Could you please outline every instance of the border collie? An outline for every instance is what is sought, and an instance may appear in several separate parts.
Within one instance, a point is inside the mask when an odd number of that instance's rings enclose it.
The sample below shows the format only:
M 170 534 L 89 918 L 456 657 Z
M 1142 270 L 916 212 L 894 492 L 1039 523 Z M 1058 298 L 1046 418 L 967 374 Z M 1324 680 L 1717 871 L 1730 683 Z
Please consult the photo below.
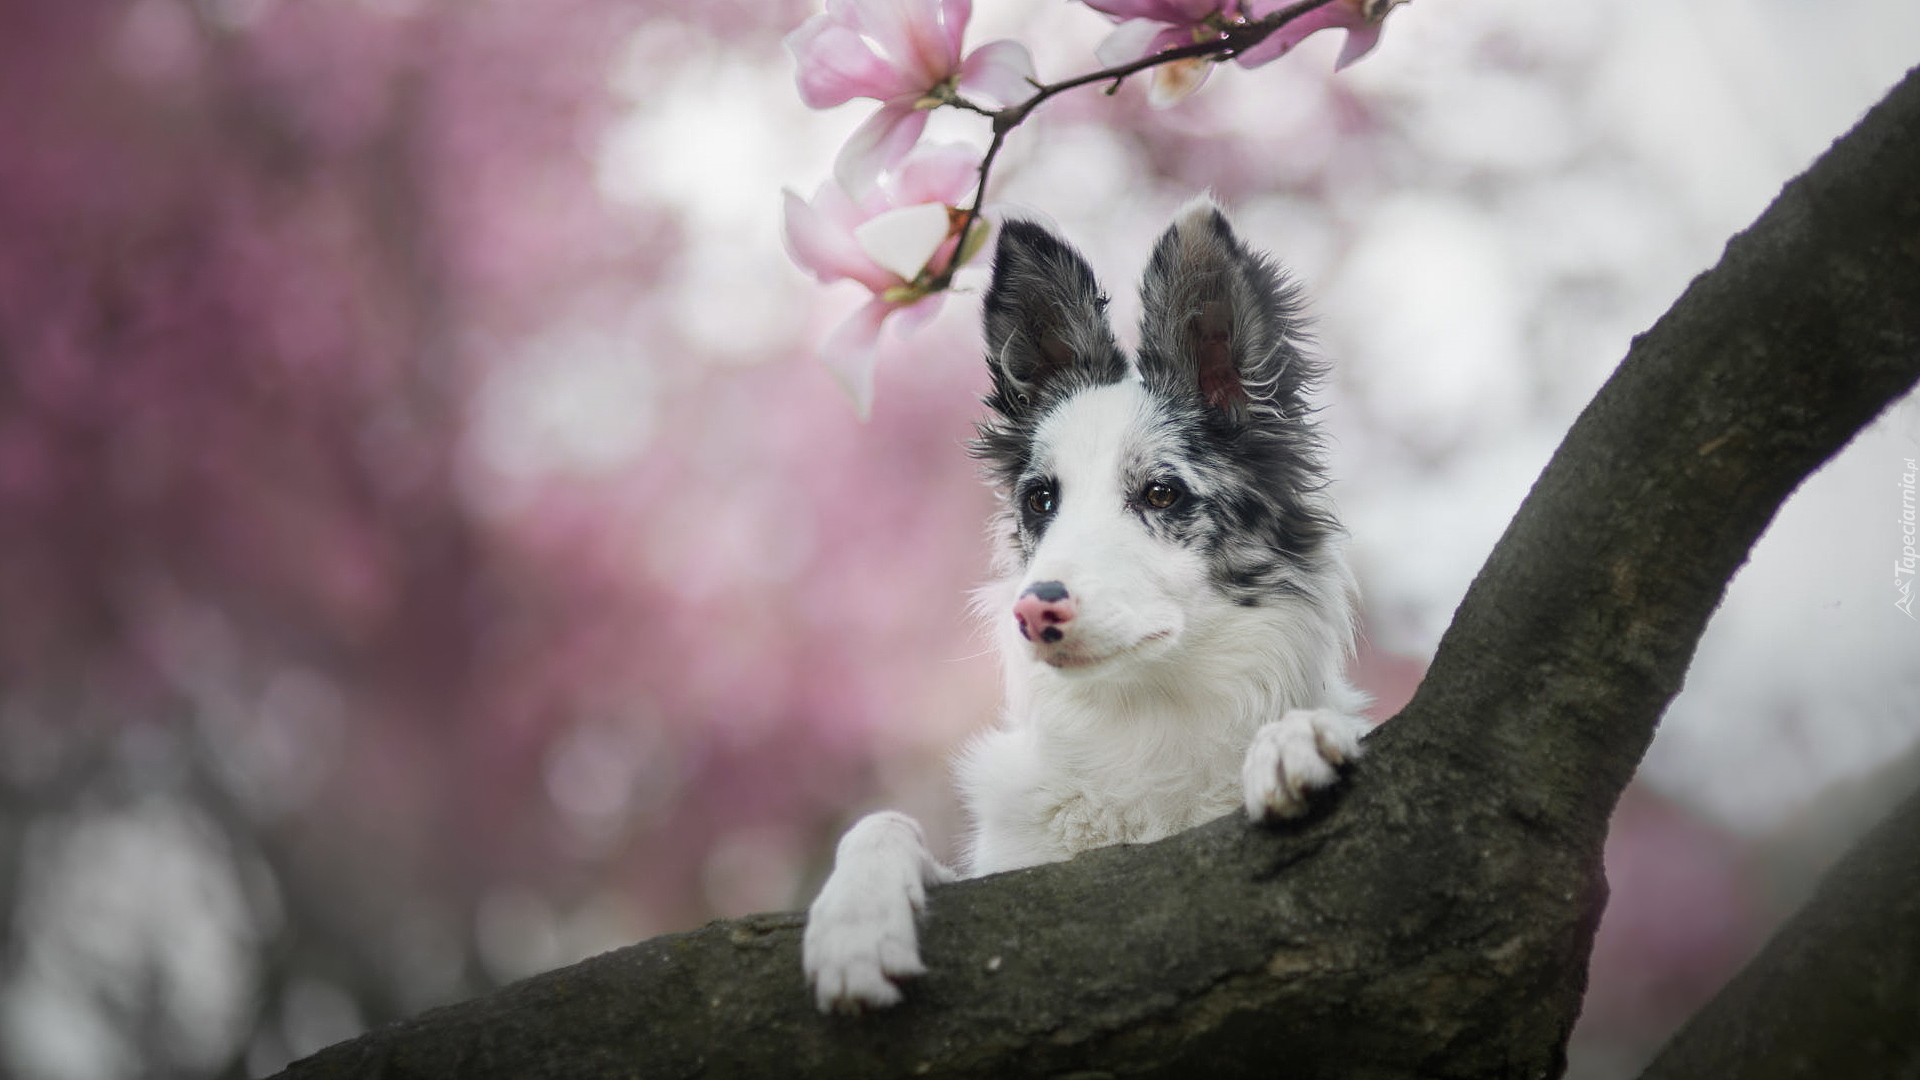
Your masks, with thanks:
M 1131 363 L 1117 345 L 1105 315 L 1106 300 L 1084 258 L 1041 225 L 1014 220 L 1002 227 L 983 313 L 992 386 L 973 450 L 1002 494 L 996 579 L 975 597 L 1003 657 L 1006 688 L 1002 722 L 964 750 L 955 772 L 973 830 L 961 869 L 976 876 L 1064 859 L 1102 844 L 1150 842 L 1242 808 L 1257 822 L 1295 816 L 1360 753 L 1365 699 L 1344 676 L 1353 645 L 1355 591 L 1322 477 L 1319 440 L 1305 400 L 1319 371 L 1302 351 L 1300 295 L 1268 259 L 1245 248 L 1218 207 L 1204 197 L 1183 208 L 1157 243 L 1142 283 L 1141 343 Z M 834 868 L 807 914 L 802 963 L 821 1010 L 852 1012 L 898 1003 L 901 981 L 923 973 L 914 923 L 929 886 L 957 876 L 929 852 L 917 821 L 894 811 L 866 815 L 838 843 Z

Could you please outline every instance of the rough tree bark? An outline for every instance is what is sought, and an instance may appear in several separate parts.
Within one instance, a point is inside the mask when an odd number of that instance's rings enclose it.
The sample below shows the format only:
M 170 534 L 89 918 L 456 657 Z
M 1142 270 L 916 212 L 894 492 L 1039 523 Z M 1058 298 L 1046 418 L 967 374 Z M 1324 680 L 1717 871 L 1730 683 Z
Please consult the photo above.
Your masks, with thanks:
M 1228 818 L 1156 844 L 1100 849 L 1070 862 L 935 889 L 923 930 L 928 974 L 896 1011 L 854 1019 L 819 1017 L 800 983 L 798 914 L 761 916 L 653 939 L 343 1043 L 290 1067 L 285 1077 L 1099 1076 L 1550 1077 L 1560 1074 L 1606 889 L 1600 859 L 1608 821 L 1730 578 L 1789 492 L 1920 375 L 1920 68 L 1769 207 L 1643 336 L 1576 423 L 1465 597 L 1419 692 L 1400 716 L 1379 730 L 1346 788 L 1302 824 L 1268 831 Z M 1768 992 L 1804 976 L 1835 1027 L 1918 1015 L 1912 825 L 1881 843 L 1909 854 L 1888 874 L 1844 869 L 1818 901 L 1906 925 L 1906 948 L 1878 953 L 1869 1010 L 1818 995 L 1831 976 L 1804 963 L 1845 918 L 1798 924 L 1680 1038 L 1654 1071 L 1665 1078 L 1747 1075 L 1694 1044 L 1759 1046 L 1738 1012 L 1774 1017 L 1803 999 Z M 1913 1076 L 1916 1039 L 1902 1028 L 1875 1029 Z M 1807 1075 L 1857 1075 L 1810 1059 Z

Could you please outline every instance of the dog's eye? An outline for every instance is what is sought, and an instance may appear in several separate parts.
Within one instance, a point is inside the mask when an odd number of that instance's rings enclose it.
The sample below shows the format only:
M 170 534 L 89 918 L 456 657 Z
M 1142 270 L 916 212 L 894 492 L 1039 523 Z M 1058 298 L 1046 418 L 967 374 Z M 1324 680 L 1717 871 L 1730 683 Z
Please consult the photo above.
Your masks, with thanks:
M 1028 508 L 1034 513 L 1040 515 L 1051 514 L 1055 508 L 1055 493 L 1051 487 L 1045 486 L 1040 486 L 1035 488 L 1028 494 L 1026 502 Z
M 1179 501 L 1182 495 L 1181 489 L 1175 485 L 1159 481 L 1155 481 L 1147 485 L 1142 492 L 1142 500 L 1150 507 L 1157 510 L 1167 509 Z

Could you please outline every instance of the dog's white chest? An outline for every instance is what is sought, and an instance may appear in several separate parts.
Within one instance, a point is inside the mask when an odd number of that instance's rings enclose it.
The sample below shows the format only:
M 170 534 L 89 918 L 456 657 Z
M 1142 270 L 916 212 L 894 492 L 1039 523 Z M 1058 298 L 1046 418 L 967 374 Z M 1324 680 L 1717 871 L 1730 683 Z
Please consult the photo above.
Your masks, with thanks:
M 1001 728 L 978 739 L 957 765 L 957 784 L 974 826 L 968 861 L 971 873 L 989 873 L 1068 858 L 1088 849 L 1118 843 L 1149 843 L 1221 815 L 1239 804 L 1235 767 L 1196 770 L 1191 763 L 1163 771 L 1141 762 L 1142 767 L 1069 765 L 1047 750 L 1030 730 Z
M 1069 854 L 1116 843 L 1149 843 L 1225 813 L 1235 805 L 1236 793 L 1227 785 L 1213 793 L 1183 792 L 1179 798 L 1144 798 L 1131 803 L 1118 803 L 1083 790 L 1071 791 L 1047 808 L 1037 825 Z

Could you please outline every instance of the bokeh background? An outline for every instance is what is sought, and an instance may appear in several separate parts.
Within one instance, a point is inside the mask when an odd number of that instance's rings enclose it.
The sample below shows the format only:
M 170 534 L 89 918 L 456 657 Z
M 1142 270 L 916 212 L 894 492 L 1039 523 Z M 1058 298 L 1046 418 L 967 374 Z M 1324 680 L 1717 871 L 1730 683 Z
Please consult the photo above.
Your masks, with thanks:
M 983 384 L 971 292 L 914 339 L 886 343 L 873 421 L 862 425 L 810 351 L 861 296 L 810 282 L 781 252 L 779 189 L 810 194 L 863 109 L 803 110 L 779 39 L 810 7 L 750 0 L 15 0 L 0 6 L 0 1076 L 57 1080 L 258 1075 L 361 1029 L 642 937 L 806 900 L 844 823 L 881 804 L 920 814 L 943 847 L 963 828 L 945 782 L 945 755 L 994 714 L 997 673 L 965 602 L 986 571 L 986 493 L 962 450 Z M 1378 53 L 1336 77 L 1326 39 L 1258 72 L 1227 68 L 1179 108 L 1149 111 L 1137 86 L 1061 98 L 1012 138 L 993 195 L 1057 221 L 1103 271 L 1123 326 L 1137 314 L 1131 283 L 1172 207 L 1211 187 L 1316 297 L 1334 472 L 1367 605 L 1358 675 L 1389 716 L 1409 694 L 1467 582 L 1571 420 L 1628 345 L 1778 189 L 1920 57 L 1920 7 L 1907 0 L 1422 0 L 1395 13 Z M 1573 1054 L 1576 1078 L 1625 1077 L 1746 958 L 1843 845 L 1920 775 L 1920 627 L 1893 608 L 1903 459 L 1920 455 L 1920 410 L 1904 403 L 1796 495 L 1736 582 L 1618 820 L 1607 858 L 1614 889 Z M 980 2 L 970 42 L 1017 35 L 1053 79 L 1086 70 L 1106 22 L 1065 0 Z M 953 116 L 938 134 L 984 142 L 983 130 Z

